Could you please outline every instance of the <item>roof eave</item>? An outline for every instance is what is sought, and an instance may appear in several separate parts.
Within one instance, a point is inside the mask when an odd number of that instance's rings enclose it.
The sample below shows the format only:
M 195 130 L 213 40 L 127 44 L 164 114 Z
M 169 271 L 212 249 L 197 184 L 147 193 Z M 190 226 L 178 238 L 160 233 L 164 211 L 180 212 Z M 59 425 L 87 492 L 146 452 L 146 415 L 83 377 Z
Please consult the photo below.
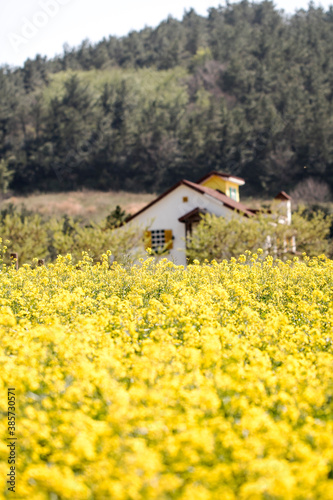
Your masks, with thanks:
M 238 202 L 236 203 L 240 206 L 234 206 L 228 203 L 228 199 L 222 200 L 216 197 L 209 193 L 202 191 L 202 188 L 211 189 L 204 186 L 196 185 L 198 183 L 193 183 L 184 179 L 183 179 L 170 188 L 140 210 L 131 216 L 125 223 L 129 223 L 135 218 L 158 202 L 166 196 L 177 188 L 182 185 L 186 186 L 198 192 L 203 195 L 205 194 L 218 201 L 223 205 L 230 209 L 235 210 L 241 213 L 245 216 L 249 217 L 254 215 Z M 224 197 L 228 198 L 225 194 Z

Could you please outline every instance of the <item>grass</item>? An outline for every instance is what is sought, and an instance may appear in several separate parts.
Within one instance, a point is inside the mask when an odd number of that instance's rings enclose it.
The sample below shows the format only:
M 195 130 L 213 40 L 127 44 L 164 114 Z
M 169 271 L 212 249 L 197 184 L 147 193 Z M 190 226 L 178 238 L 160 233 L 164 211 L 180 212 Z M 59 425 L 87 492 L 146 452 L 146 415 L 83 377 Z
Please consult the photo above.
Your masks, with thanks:
M 66 214 L 73 217 L 81 217 L 85 220 L 98 222 L 102 220 L 114 210 L 118 204 L 128 213 L 133 214 L 142 208 L 157 196 L 154 194 L 139 194 L 120 191 L 121 192 L 104 192 L 89 190 L 46 194 L 38 193 L 26 196 L 12 196 L 0 204 L 0 209 L 5 208 L 7 204 L 12 204 L 17 207 L 24 205 L 27 209 L 47 216 L 62 216 Z

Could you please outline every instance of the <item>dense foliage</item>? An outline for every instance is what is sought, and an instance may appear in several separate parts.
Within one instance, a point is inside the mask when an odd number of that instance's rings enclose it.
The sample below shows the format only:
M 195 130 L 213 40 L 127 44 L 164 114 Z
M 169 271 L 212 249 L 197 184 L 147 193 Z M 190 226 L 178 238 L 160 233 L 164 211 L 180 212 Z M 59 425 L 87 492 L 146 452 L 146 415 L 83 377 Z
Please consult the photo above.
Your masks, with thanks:
M 236 216 L 228 219 L 210 214 L 206 214 L 194 229 L 187 242 L 187 255 L 191 262 L 196 259 L 202 262 L 206 259 L 210 262 L 214 259 L 220 262 L 224 259 L 229 259 L 233 257 L 237 257 L 246 250 L 254 251 L 259 247 L 263 247 L 267 253 L 277 256 L 284 260 L 291 258 L 296 251 L 299 255 L 304 252 L 312 256 L 323 254 L 333 256 L 333 241 L 331 233 L 333 225 L 333 215 L 328 214 L 321 210 L 317 210 L 313 208 L 308 214 L 306 208 L 300 208 L 292 214 L 291 225 L 278 223 L 279 211 L 263 212 L 250 219 L 240 218 Z
M 245 0 L 240 3 L 211 9 L 206 19 L 189 10 L 181 21 L 169 18 L 154 29 L 146 28 L 122 38 L 110 37 L 95 45 L 85 41 L 76 49 L 65 47 L 63 55 L 52 60 L 38 56 L 33 60 L 27 60 L 22 68 L 14 69 L 3 67 L 0 71 L 0 178 L 2 190 L 8 185 L 17 190 L 34 190 L 71 189 L 83 186 L 118 189 L 160 191 L 183 177 L 194 180 L 211 169 L 220 169 L 245 177 L 248 194 L 276 193 L 282 188 L 287 190 L 306 178 L 322 179 L 333 187 L 333 144 L 332 111 L 333 91 L 333 11 L 310 6 L 289 17 L 278 11 L 270 1 L 253 4 Z
M 71 254 L 75 263 L 81 258 L 82 252 L 87 252 L 96 263 L 107 249 L 111 249 L 113 256 L 118 262 L 130 264 L 147 255 L 145 249 L 149 242 L 145 240 L 145 227 L 130 227 L 124 223 L 127 213 L 118 206 L 105 219 L 98 223 L 70 217 L 46 217 L 28 210 L 24 206 L 19 209 L 9 205 L 0 212 L 0 232 L 2 239 L 7 241 L 6 263 L 10 263 L 10 253 L 19 254 L 19 264 L 32 263 L 33 259 L 43 259 L 47 262 L 54 262 L 58 255 Z M 295 238 L 298 256 L 303 252 L 312 257 L 325 253 L 329 257 L 333 256 L 333 215 L 313 206 L 309 209 L 301 208 L 293 213 L 291 225 L 275 223 L 282 213 L 275 206 L 275 211 L 264 211 L 249 219 L 237 216 L 227 219 L 209 214 L 205 215 L 197 226 L 193 228 L 192 235 L 187 234 L 186 253 L 189 263 L 198 258 L 199 262 L 215 260 L 220 261 L 233 257 L 237 257 L 247 249 L 254 251 L 259 247 L 263 247 L 267 253 L 285 260 L 294 255 L 293 237 Z
M 44 218 L 40 215 L 23 209 L 17 210 L 10 206 L 0 212 L 0 232 L 3 240 L 6 240 L 7 250 L 5 257 L 6 264 L 10 263 L 10 253 L 17 253 L 19 258 L 19 265 L 30 263 L 35 259 L 43 259 L 49 262 L 56 260 L 57 256 L 71 253 L 74 263 L 81 259 L 82 252 L 86 252 L 95 262 L 99 260 L 102 253 L 111 247 L 113 256 L 118 262 L 127 263 L 145 255 L 144 238 L 144 228 L 124 226 L 119 232 L 113 229 L 119 224 L 115 216 L 119 215 L 118 209 L 111 213 L 109 217 L 99 223 L 92 222 L 88 224 L 80 220 L 65 216 L 61 218 L 52 217 Z
M 165 260 L 156 265 L 150 260 L 128 270 L 115 263 L 110 269 L 106 254 L 102 265 L 93 266 L 85 255 L 78 270 L 72 265 L 70 256 L 61 258 L 54 264 L 40 268 L 1 269 L 0 278 L 0 362 L 2 395 L 11 387 L 16 387 L 17 443 L 16 498 L 83 500 L 265 500 L 331 500 L 333 496 L 332 404 L 333 400 L 332 341 L 333 315 L 333 262 L 323 257 L 285 263 L 248 254 L 221 264 L 189 266 L 186 271 Z M 7 498 L 6 476 L 8 472 L 7 421 L 3 418 L 0 424 L 0 488 L 3 498 Z M 3 397 L 0 409 L 7 411 Z

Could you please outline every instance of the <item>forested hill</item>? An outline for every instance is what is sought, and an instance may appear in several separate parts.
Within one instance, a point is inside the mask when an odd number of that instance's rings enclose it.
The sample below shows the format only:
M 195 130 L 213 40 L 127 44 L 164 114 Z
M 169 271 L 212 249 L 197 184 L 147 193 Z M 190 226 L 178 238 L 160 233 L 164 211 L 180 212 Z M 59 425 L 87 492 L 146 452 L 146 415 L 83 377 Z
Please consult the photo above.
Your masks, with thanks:
M 8 181 L 13 190 L 62 190 L 85 187 L 159 192 L 184 177 L 194 181 L 211 169 L 227 171 L 245 178 L 247 194 L 270 195 L 281 189 L 289 190 L 306 177 L 323 180 L 333 187 L 333 7 L 327 11 L 311 6 L 288 17 L 277 10 L 271 1 L 255 4 L 244 2 L 210 10 L 207 17 L 201 17 L 192 10 L 186 13 L 181 21 L 169 18 L 154 29 L 146 28 L 122 38 L 110 37 L 95 45 L 84 42 L 76 49 L 65 48 L 63 56 L 50 60 L 38 56 L 19 69 L 1 68 L 0 74 L 0 188 Z

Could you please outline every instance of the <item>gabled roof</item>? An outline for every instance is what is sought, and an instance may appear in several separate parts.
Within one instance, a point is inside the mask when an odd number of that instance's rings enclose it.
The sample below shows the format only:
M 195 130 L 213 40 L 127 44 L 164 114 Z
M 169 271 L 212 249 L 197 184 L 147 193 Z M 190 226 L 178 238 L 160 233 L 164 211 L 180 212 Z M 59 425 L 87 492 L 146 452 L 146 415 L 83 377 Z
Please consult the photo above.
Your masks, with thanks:
M 195 183 L 183 179 L 155 199 L 136 213 L 131 216 L 126 222 L 129 222 L 155 204 L 177 188 L 182 185 L 184 185 L 202 194 L 208 195 L 216 199 L 229 208 L 240 212 L 246 217 L 253 216 L 253 213 L 249 210 L 241 203 L 233 200 L 226 195 L 211 188 Z
M 196 184 L 201 184 L 206 180 L 213 176 L 218 176 L 224 179 L 225 180 L 229 180 L 232 182 L 233 179 L 237 184 L 241 185 L 245 185 L 245 180 L 236 176 L 222 172 L 214 171 L 210 171 L 210 172 L 196 182 Z
M 275 200 L 281 200 L 285 201 L 287 200 L 291 200 L 291 198 L 288 194 L 283 191 L 281 191 L 275 198 Z
M 218 200 L 230 209 L 238 211 L 242 213 L 247 216 L 251 216 L 254 214 L 249 210 L 248 210 L 246 206 L 241 203 L 231 199 L 231 198 L 221 192 L 214 189 L 184 180 L 183 182 L 188 186 L 204 194 L 206 194 Z
M 208 213 L 206 209 L 202 209 L 198 207 L 195 208 L 178 219 L 180 223 L 181 222 L 185 222 L 190 221 L 196 218 L 206 214 Z

